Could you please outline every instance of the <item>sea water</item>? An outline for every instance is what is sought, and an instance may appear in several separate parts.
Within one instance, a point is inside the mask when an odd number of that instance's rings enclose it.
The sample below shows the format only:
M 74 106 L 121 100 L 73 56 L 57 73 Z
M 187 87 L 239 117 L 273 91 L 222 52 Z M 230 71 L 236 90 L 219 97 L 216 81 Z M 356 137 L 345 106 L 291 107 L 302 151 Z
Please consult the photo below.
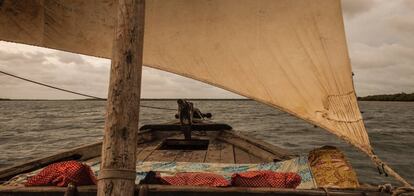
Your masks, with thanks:
M 104 124 L 105 106 L 105 101 L 0 101 L 0 169 L 15 164 L 46 156 L 60 151 L 95 142 L 102 140 Z M 213 114 L 213 120 L 231 125 L 234 129 L 256 138 L 287 149 L 295 153 L 306 153 L 315 148 L 325 145 L 334 145 L 343 150 L 358 174 L 360 181 L 377 184 L 392 181 L 392 177 L 380 176 L 377 169 L 367 156 L 328 132 L 309 124 L 304 121 L 290 115 L 254 101 L 247 100 L 215 101 L 194 101 L 195 105 L 203 112 L 209 112 Z M 414 184 L 414 102 L 359 102 L 360 106 L 375 153 L 409 181 Z M 148 108 L 142 108 L 140 114 L 140 124 L 168 122 L 174 118 L 174 111 L 152 109 Z M 142 105 L 170 108 L 176 108 L 176 101 L 142 101 Z

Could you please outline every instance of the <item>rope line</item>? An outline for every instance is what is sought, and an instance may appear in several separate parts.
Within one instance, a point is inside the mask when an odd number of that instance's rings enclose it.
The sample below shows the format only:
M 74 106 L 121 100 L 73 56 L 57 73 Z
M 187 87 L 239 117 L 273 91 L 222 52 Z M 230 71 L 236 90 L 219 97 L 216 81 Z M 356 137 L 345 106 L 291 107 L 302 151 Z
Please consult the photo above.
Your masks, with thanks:
M 22 80 L 32 83 L 50 88 L 57 90 L 63 91 L 65 92 L 74 94 L 82 96 L 99 100 L 107 100 L 104 98 L 98 97 L 91 95 L 86 94 L 73 91 L 61 88 L 47 84 L 40 82 L 36 81 L 26 78 L 18 76 L 17 75 L 6 72 L 0 70 L 0 73 Z M 160 107 L 153 106 L 149 106 L 140 104 L 140 107 L 155 109 L 171 111 L 176 111 L 176 109 Z
M 150 106 L 140 104 L 141 107 L 155 109 L 163 110 L 172 111 L 177 111 L 177 109 L 167 108 L 162 107 Z
M 54 89 L 70 93 L 86 97 L 102 100 L 104 100 L 104 98 L 102 98 L 90 95 L 85 94 L 72 91 L 68 90 L 53 86 L 43 83 L 35 81 L 25 78 L 12 74 L 5 72 L 0 70 L 0 73 L 2 73 L 9 76 L 23 80 L 29 82 L 43 86 Z

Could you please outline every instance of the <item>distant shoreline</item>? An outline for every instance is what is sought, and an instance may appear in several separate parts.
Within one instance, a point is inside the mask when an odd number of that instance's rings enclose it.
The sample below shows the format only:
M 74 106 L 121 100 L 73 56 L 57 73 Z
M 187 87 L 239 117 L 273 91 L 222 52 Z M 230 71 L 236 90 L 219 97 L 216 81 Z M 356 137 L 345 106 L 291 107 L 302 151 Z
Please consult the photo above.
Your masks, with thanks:
M 403 92 L 403 93 L 394 94 L 372 95 L 367 96 L 363 97 L 357 97 L 358 101 L 377 101 L 398 102 L 414 102 L 414 93 L 408 94 Z M 0 101 L 106 101 L 106 99 L 16 99 L 0 98 Z M 240 98 L 236 99 L 226 99 L 204 98 L 189 98 L 186 100 L 197 101 L 249 101 L 253 99 Z M 147 101 L 175 101 L 180 98 L 144 98 L 140 100 Z
M 358 97 L 358 101 L 386 101 L 391 102 L 389 101 L 400 102 L 414 102 L 414 93 L 409 94 L 402 92 L 403 93 L 391 94 L 373 95 L 362 97 Z
M 106 99 L 10 99 L 0 98 L 0 101 L 106 101 Z M 191 98 L 185 100 L 196 101 L 248 101 L 252 99 L 218 99 L 210 98 L 212 99 L 206 98 L 202 98 L 204 99 L 195 98 L 193 99 Z M 171 98 L 161 99 L 149 98 L 140 99 L 143 101 L 175 101 L 180 98 Z

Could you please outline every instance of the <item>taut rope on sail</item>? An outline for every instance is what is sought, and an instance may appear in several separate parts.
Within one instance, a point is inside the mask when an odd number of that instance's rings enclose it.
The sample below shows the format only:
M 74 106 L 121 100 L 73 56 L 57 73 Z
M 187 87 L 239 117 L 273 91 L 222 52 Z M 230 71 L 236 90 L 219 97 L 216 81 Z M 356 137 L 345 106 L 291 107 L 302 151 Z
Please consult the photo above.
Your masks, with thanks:
M 147 0 L 146 6 L 144 42 L 144 65 L 195 79 L 230 91 L 261 102 L 301 118 L 330 132 L 350 143 L 368 155 L 373 157 L 372 148 L 358 106 L 352 80 L 352 74 L 346 41 L 340 0 L 167 0 Z M 116 14 L 116 3 L 111 0 L 104 0 L 99 3 L 92 1 L 74 1 L 38 0 L 18 1 L 4 0 L 0 8 L 0 40 L 22 43 L 100 57 L 111 58 L 114 21 Z M 400 180 L 402 179 L 397 173 L 388 172 Z

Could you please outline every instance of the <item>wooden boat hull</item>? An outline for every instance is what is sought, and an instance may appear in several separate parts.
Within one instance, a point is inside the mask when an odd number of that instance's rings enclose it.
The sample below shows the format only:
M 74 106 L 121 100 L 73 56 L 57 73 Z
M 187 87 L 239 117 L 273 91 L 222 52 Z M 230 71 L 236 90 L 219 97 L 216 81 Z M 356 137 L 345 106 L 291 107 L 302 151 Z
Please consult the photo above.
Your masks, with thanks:
M 269 188 L 256 188 L 234 187 L 219 188 L 213 187 L 185 186 L 155 185 L 145 185 L 143 186 L 137 185 L 135 195 L 167 196 L 175 195 L 186 196 L 247 196 L 272 195 L 306 195 L 319 196 L 334 195 L 361 196 L 372 196 L 391 195 L 387 193 L 379 192 L 377 188 L 344 189 L 325 189 L 307 190 L 291 189 Z M 12 188 L 0 189 L 0 195 L 21 196 L 43 196 L 47 195 L 54 196 L 60 196 L 67 192 L 67 188 L 59 187 L 26 187 L 22 188 Z M 96 186 L 83 186 L 77 187 L 76 196 L 95 196 L 97 190 Z
M 232 163 L 234 164 L 267 162 L 287 160 L 297 156 L 285 150 L 262 141 L 258 141 L 251 137 L 245 136 L 235 131 L 231 130 L 231 126 L 203 121 L 195 124 L 199 129 L 193 132 L 193 138 L 198 140 L 208 141 L 208 145 L 206 149 L 202 150 L 199 149 L 195 150 L 188 149 L 178 150 L 165 150 L 162 147 L 167 139 L 173 141 L 184 138 L 180 130 L 176 130 L 177 122 L 153 126 L 149 125 L 143 126 L 138 134 L 137 160 L 142 161 L 165 161 L 188 162 L 221 163 Z M 326 190 L 306 190 L 292 189 L 228 187 L 224 188 L 206 187 L 179 186 L 157 185 L 137 185 L 136 192 L 142 194 L 145 192 L 150 195 L 227 195 L 267 195 L 271 194 L 280 195 L 327 195 Z M 0 181 L 5 181 L 16 175 L 23 173 L 30 172 L 56 162 L 67 160 L 72 160 L 87 161 L 93 159 L 100 159 L 102 143 L 100 142 L 93 144 L 84 146 L 4 169 L 0 171 Z M 61 195 L 68 189 L 59 187 L 46 187 L 0 186 L 0 195 Z M 329 190 L 329 195 L 382 195 L 377 188 L 371 188 Z M 81 186 L 77 188 L 77 195 L 96 195 L 96 186 Z

